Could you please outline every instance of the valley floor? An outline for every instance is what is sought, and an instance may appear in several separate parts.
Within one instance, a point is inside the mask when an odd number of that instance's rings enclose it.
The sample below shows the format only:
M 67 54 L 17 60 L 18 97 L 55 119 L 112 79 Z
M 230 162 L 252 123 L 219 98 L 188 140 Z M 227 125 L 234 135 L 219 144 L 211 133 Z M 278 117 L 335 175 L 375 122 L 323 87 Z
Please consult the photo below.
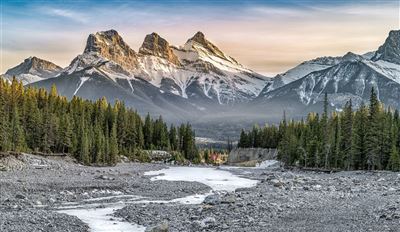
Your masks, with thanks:
M 89 226 L 77 217 L 62 213 L 82 207 L 90 207 L 93 213 L 114 206 L 102 223 L 104 231 L 111 231 L 114 226 L 135 225 L 139 232 L 161 224 L 168 225 L 169 231 L 400 231 L 400 174 L 389 172 L 341 172 L 332 174 L 309 172 L 283 171 L 278 168 L 244 168 L 220 167 L 215 170 L 227 173 L 227 179 L 220 180 L 222 185 L 232 174 L 232 179 L 239 177 L 259 181 L 255 187 L 239 188 L 232 192 L 210 191 L 219 187 L 196 182 L 160 180 L 152 181 L 152 176 L 144 175 L 148 171 L 162 170 L 171 166 L 156 164 L 122 163 L 114 167 L 85 167 L 64 159 L 48 159 L 31 155 L 23 155 L 17 159 L 1 160 L 13 169 L 0 172 L 0 231 L 89 231 Z M 197 204 L 195 198 L 190 204 L 173 199 L 187 198 L 191 200 L 191 196 L 205 196 L 204 203 Z

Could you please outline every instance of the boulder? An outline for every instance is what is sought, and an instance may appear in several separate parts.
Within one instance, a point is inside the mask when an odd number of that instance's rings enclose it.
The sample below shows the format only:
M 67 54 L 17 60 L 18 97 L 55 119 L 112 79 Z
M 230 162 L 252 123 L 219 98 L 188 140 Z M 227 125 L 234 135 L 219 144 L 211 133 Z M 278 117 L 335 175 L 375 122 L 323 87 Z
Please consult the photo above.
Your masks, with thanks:
M 210 195 L 205 198 L 203 202 L 204 204 L 213 205 L 217 205 L 221 203 L 221 200 L 219 195 L 217 194 L 212 194 L 214 195 Z
M 167 221 L 165 221 L 160 224 L 156 226 L 152 227 L 150 227 L 146 228 L 145 232 L 168 232 L 169 230 L 169 225 Z

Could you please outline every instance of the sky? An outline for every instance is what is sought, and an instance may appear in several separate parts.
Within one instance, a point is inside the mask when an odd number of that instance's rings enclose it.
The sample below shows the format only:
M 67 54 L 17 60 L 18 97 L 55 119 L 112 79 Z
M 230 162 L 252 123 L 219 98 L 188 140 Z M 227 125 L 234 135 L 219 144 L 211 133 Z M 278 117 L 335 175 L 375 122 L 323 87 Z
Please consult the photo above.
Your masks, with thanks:
M 304 61 L 322 56 L 340 56 L 350 51 L 360 54 L 376 50 L 384 41 L 390 30 L 400 29 L 400 13 L 399 0 L 330 0 L 276 0 L 264 1 L 206 0 L 200 1 L 176 0 L 132 1 L 122 0 L 114 1 L 92 0 L 29 0 L 0 0 L 0 74 L 19 64 L 27 57 L 34 56 L 51 61 L 65 68 L 75 56 L 82 53 L 89 34 L 114 28 L 134 50 L 138 51 L 146 34 L 157 32 L 172 45 L 181 46 L 198 31 L 202 31 L 206 37 L 223 51 L 254 71 L 270 76 L 283 72 Z

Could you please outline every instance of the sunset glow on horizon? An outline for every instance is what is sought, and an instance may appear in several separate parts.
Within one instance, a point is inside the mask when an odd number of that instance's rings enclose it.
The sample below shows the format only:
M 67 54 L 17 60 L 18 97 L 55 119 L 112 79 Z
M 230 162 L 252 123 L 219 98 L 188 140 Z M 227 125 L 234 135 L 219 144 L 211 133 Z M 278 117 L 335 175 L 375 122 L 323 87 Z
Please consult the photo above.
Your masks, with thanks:
M 117 30 L 134 51 L 138 51 L 146 34 L 156 32 L 174 46 L 181 46 L 198 31 L 202 31 L 208 39 L 223 51 L 254 71 L 270 76 L 283 72 L 303 61 L 322 56 L 340 56 L 349 51 L 360 54 L 376 50 L 384 41 L 390 30 L 399 29 L 399 1 L 393 1 L 310 1 L 215 1 L 154 1 L 150 3 L 123 1 L 108 3 L 104 1 L 89 1 L 82 1 L 2 1 L 1 26 L 1 73 L 17 65 L 30 56 L 36 56 L 50 61 L 65 68 L 75 56 L 83 52 L 88 34 L 111 29 Z

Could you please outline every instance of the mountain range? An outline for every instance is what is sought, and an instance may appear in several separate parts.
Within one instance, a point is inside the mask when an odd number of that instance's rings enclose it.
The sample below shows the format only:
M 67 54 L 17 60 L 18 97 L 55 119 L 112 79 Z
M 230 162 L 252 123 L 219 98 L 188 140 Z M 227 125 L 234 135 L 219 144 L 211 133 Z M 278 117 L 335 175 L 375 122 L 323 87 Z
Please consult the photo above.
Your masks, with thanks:
M 351 98 L 355 106 L 368 101 L 371 88 L 375 87 L 379 98 L 385 105 L 400 108 L 400 30 L 392 30 L 382 45 L 375 51 L 360 55 L 349 52 L 343 56 L 335 57 L 321 57 L 306 61 L 291 69 L 274 77 L 266 77 L 247 68 L 221 50 L 206 38 L 202 32 L 198 32 L 183 45 L 178 47 L 169 44 L 166 40 L 156 33 L 146 35 L 142 45 L 136 53 L 114 29 L 89 35 L 84 52 L 72 60 L 69 66 L 62 68 L 50 62 L 34 57 L 27 58 L 24 62 L 6 72 L 2 77 L 10 80 L 14 76 L 25 84 L 50 89 L 52 85 L 56 85 L 59 93 L 70 98 L 76 95 L 88 99 L 95 100 L 104 96 L 111 102 L 117 99 L 124 101 L 126 105 L 133 107 L 141 114 L 163 115 L 170 122 L 191 121 L 200 123 L 215 122 L 227 123 L 265 121 L 277 121 L 284 111 L 291 117 L 303 117 L 310 111 L 320 111 L 324 93 L 328 93 L 331 109 L 340 111 L 346 102 Z

